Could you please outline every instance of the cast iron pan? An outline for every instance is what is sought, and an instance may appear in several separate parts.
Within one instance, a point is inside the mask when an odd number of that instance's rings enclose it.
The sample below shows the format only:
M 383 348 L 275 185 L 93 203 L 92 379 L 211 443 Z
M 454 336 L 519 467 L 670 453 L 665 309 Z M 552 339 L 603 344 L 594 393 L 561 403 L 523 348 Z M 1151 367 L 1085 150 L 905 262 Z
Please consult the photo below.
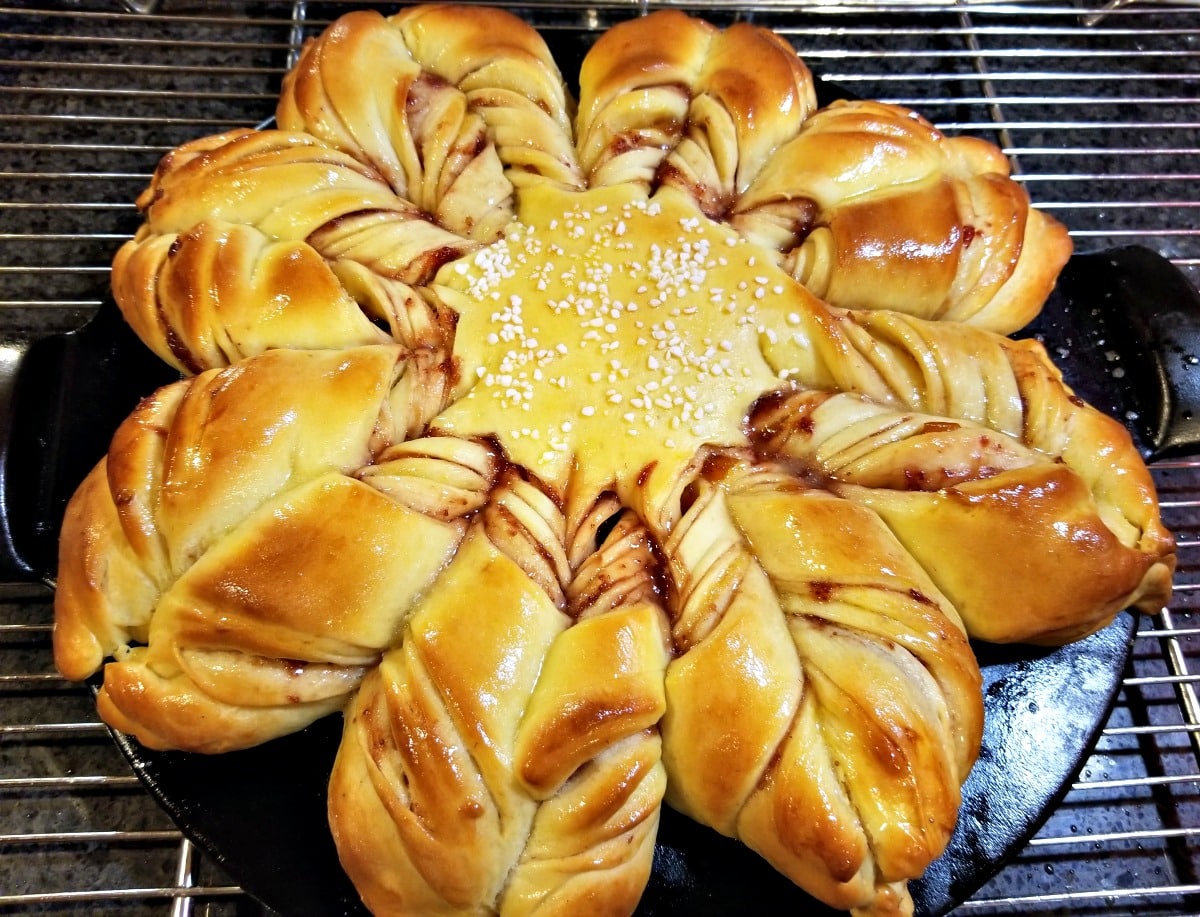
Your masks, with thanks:
M 912 888 L 919 916 L 943 915 L 980 887 L 1035 832 L 1078 771 L 1110 709 L 1129 653 L 1135 622 L 1125 613 L 1108 628 L 1082 642 L 1053 651 L 976 646 L 984 674 L 986 726 L 979 760 L 966 784 L 958 828 L 946 852 Z M 140 778 L 188 836 L 213 855 L 248 892 L 283 915 L 363 914 L 357 896 L 339 866 L 325 818 L 325 786 L 340 736 L 341 718 L 331 716 L 300 733 L 245 751 L 216 756 L 151 752 L 122 734 L 115 738 Z M 176 378 L 131 334 L 113 303 L 106 303 L 89 324 L 72 333 L 7 344 L 22 356 L 0 367 L 0 485 L 0 567 L 6 575 L 52 579 L 60 517 L 73 489 L 103 453 L 113 430 L 145 393 Z M 1200 297 L 1170 263 L 1146 249 L 1130 248 L 1073 257 L 1038 322 L 1025 333 L 1042 339 L 1076 390 L 1094 405 L 1126 421 L 1140 449 L 1149 459 L 1197 452 L 1200 445 Z M 745 908 L 748 891 L 763 912 L 800 908 L 806 913 L 830 913 L 800 892 L 746 848 L 665 810 L 651 880 L 638 913 L 648 917 L 728 915 Z
M 945 854 L 911 888 L 921 917 L 944 914 L 980 887 L 1037 830 L 1087 756 L 1118 689 L 1136 624 L 1123 613 L 1109 628 L 1079 643 L 1052 651 L 976 646 L 984 674 L 986 724 L 980 758 L 966 784 L 958 828 Z M 39 338 L 12 333 L 0 342 L 7 359 L 0 359 L 0 577 L 53 580 L 59 525 L 67 498 L 106 449 L 111 434 L 142 396 L 176 378 L 133 336 L 110 301 L 78 332 Z M 281 914 L 324 917 L 364 913 L 355 892 L 340 869 L 325 817 L 325 786 L 341 732 L 340 717 L 330 717 L 302 732 L 246 751 L 216 756 L 150 752 L 122 734 L 115 739 L 144 783 L 189 837 L 214 856 L 247 891 Z M 1041 339 L 1080 396 L 1125 423 L 1148 460 L 1195 453 L 1200 445 L 1200 297 L 1168 261 L 1142 248 L 1073 256 L 1037 323 L 1024 333 Z M 751 902 L 759 912 L 827 913 L 745 848 L 667 810 L 663 816 L 652 878 L 638 912 L 646 917 L 703 917 L 739 913 Z

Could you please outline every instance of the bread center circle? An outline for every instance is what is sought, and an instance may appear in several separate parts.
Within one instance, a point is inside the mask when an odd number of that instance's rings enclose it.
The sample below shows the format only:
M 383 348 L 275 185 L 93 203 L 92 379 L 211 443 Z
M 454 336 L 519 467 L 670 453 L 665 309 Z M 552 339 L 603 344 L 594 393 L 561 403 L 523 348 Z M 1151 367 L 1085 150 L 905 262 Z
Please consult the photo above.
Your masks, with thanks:
M 499 440 L 512 460 L 554 483 L 573 473 L 617 482 L 642 472 L 647 465 L 688 461 L 702 444 L 737 445 L 744 442 L 743 422 L 752 401 L 779 381 L 762 357 L 763 315 L 776 311 L 795 285 L 762 250 L 702 215 L 687 198 L 667 188 L 650 198 L 635 187 L 602 188 L 580 193 L 541 186 L 523 192 L 516 221 L 498 241 L 443 268 L 436 279 L 434 293 L 459 313 L 455 349 L 461 379 L 454 404 L 434 422 L 435 429 L 459 435 L 490 435 Z

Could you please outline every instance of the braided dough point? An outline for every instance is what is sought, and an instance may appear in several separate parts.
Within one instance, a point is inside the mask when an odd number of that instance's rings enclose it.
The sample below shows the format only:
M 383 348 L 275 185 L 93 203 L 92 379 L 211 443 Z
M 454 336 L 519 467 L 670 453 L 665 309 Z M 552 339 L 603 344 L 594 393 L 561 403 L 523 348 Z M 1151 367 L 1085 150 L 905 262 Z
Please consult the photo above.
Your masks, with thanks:
M 683 653 L 668 666 L 664 748 L 670 805 L 756 849 L 784 874 L 830 905 L 869 914 L 903 913 L 912 908 L 902 883 L 921 874 L 946 845 L 957 818 L 960 786 L 975 758 L 983 725 L 978 669 L 953 607 L 872 512 L 803 485 L 791 475 L 734 468 L 720 486 L 703 488 L 666 547 L 671 569 L 690 571 L 687 579 L 677 583 L 683 605 L 674 632 Z
M 541 37 L 523 21 L 499 9 L 426 6 L 409 8 L 387 19 L 372 12 L 350 13 L 306 46 L 297 65 L 286 77 L 276 116 L 281 128 L 308 132 L 379 170 L 398 194 L 454 232 L 482 241 L 491 241 L 512 219 L 512 189 L 543 180 L 573 188 L 581 186 L 569 135 L 569 105 L 563 81 Z
M 219 751 L 251 745 L 295 730 L 339 708 L 392 640 L 405 612 L 456 548 L 463 526 L 451 512 L 428 516 L 352 476 L 382 444 L 401 435 L 390 422 L 403 414 L 390 404 L 407 369 L 396 346 L 379 346 L 341 352 L 276 351 L 223 371 L 211 371 L 168 387 L 144 403 L 114 436 L 114 448 L 72 500 L 64 526 L 56 601 L 55 653 L 59 665 L 74 678 L 88 677 L 112 655 L 98 699 L 102 717 L 150 747 Z M 488 468 L 487 450 L 464 442 L 457 451 L 477 467 Z M 403 569 L 392 562 L 395 555 L 410 558 Z
M 582 183 L 571 138 L 572 107 L 561 75 L 541 36 L 519 18 L 502 10 L 487 7 L 423 5 L 408 7 L 388 20 L 402 31 L 415 59 L 427 69 L 459 87 L 488 124 L 489 131 L 510 180 L 517 189 L 547 182 L 563 188 L 581 188 Z
M 797 137 L 779 149 L 736 207 L 732 223 L 751 238 L 780 251 L 785 265 L 810 291 L 834 305 L 848 308 L 897 310 L 922 317 L 965 322 L 1006 334 L 1022 328 L 1037 314 L 1072 250 L 1065 228 L 1032 207 L 1023 188 L 1009 178 L 1009 165 L 997 148 L 974 138 L 947 138 L 912 111 L 880 102 L 836 102 L 807 120 Z
M 767 30 L 740 22 L 724 31 L 675 11 L 660 11 L 613 27 L 599 39 L 582 63 L 578 131 L 581 162 L 592 187 L 636 182 L 647 189 L 660 184 L 683 188 L 709 217 L 722 218 L 779 146 L 793 137 L 816 105 L 811 73 L 787 43 Z M 756 62 L 751 70 L 744 67 L 747 60 Z
M 188 373 L 218 367 L 278 347 L 341 348 L 389 340 L 374 323 L 384 324 L 404 346 L 437 351 L 447 347 L 450 328 L 411 286 L 428 280 L 441 264 L 473 250 L 475 245 L 430 223 L 413 205 L 398 197 L 371 168 L 300 133 L 236 131 L 187 144 L 165 157 L 138 203 L 147 221 L 114 258 L 113 291 L 119 307 L 139 337 L 167 362 Z
M 576 622 L 560 610 L 554 596 L 524 566 L 537 563 L 518 544 L 545 527 L 564 537 L 563 521 L 553 504 L 527 484 L 508 481 L 410 619 L 401 646 L 389 653 L 355 698 L 331 781 L 329 816 L 343 864 L 368 905 L 376 913 L 630 914 L 649 876 L 665 776 L 657 727 L 665 706 L 663 676 L 668 657 L 665 615 L 657 605 L 639 601 L 587 605 Z
M 834 492 L 877 511 L 955 605 L 972 636 L 995 642 L 1065 643 L 1104 627 L 1126 606 L 1157 614 L 1169 597 L 1176 557 L 1173 538 L 1161 523 L 1153 481 L 1124 427 L 1076 398 L 1037 341 L 1013 341 L 964 325 L 930 322 L 892 313 L 836 313 L 814 303 L 794 336 L 779 339 L 768 358 L 782 373 L 817 391 L 782 392 L 763 402 L 752 422 L 753 438 L 806 465 Z M 983 570 L 978 558 L 983 551 L 993 561 Z

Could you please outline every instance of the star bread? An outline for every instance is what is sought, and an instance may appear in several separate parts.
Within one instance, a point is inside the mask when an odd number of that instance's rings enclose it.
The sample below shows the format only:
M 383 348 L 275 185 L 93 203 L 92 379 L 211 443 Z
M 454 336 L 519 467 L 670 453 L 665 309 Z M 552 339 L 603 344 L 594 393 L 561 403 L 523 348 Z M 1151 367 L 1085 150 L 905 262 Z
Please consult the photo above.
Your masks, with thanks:
M 182 377 L 141 402 L 69 504 L 62 528 L 54 637 L 56 665 L 72 680 L 104 671 L 97 699 L 103 720 L 149 747 L 216 754 L 272 740 L 334 713 L 345 723 L 327 794 L 329 823 L 342 866 L 374 914 L 631 914 L 647 884 L 663 804 L 747 845 L 811 896 L 863 916 L 911 914 L 908 886 L 946 847 L 983 731 L 982 681 L 969 639 L 1057 644 L 1096 632 L 1127 606 L 1154 614 L 1168 598 L 1175 557 L 1149 474 L 1124 428 L 1077 398 L 1037 342 L 1005 338 L 1036 315 L 1071 251 L 1064 228 L 1032 207 L 999 151 L 979 139 L 947 137 L 913 112 L 869 100 L 818 107 L 810 72 L 782 37 L 743 22 L 724 30 L 676 11 L 657 12 L 606 30 L 582 62 L 576 103 L 541 36 L 515 16 L 489 7 L 416 6 L 393 15 L 351 11 L 310 42 L 284 80 L 274 128 L 197 138 L 166 155 L 137 203 L 145 222 L 114 258 L 112 292 L 130 327 Z

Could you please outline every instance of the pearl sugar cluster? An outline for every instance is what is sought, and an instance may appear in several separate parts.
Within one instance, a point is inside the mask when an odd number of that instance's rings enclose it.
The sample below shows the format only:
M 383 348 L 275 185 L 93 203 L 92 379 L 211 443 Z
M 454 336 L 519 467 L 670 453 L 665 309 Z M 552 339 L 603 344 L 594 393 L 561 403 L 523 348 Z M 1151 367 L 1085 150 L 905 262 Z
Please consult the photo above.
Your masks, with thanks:
M 540 443 L 542 465 L 576 449 L 580 426 L 602 422 L 605 437 L 650 438 L 666 449 L 691 451 L 703 441 L 737 439 L 746 407 L 771 376 L 757 348 L 761 300 L 785 292 L 781 281 L 756 272 L 756 249 L 681 203 L 633 196 L 624 189 L 599 189 L 589 193 L 535 198 L 499 241 L 444 269 L 437 282 L 458 294 L 447 298 L 460 312 L 458 353 L 470 388 L 459 402 L 489 402 L 493 432 L 509 445 L 524 439 Z

